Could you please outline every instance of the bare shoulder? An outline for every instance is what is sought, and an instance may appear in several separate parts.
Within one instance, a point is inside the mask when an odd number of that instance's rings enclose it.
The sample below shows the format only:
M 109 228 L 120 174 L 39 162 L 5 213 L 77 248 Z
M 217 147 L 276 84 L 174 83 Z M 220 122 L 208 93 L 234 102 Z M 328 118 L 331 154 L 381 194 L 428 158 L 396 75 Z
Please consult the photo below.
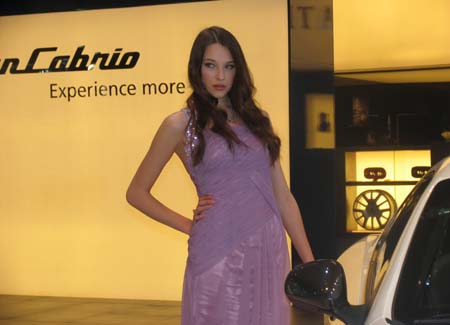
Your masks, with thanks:
M 161 128 L 167 129 L 171 131 L 172 132 L 179 134 L 184 133 L 188 123 L 188 118 L 185 112 L 184 112 L 180 110 L 171 114 L 164 119 L 161 125 Z

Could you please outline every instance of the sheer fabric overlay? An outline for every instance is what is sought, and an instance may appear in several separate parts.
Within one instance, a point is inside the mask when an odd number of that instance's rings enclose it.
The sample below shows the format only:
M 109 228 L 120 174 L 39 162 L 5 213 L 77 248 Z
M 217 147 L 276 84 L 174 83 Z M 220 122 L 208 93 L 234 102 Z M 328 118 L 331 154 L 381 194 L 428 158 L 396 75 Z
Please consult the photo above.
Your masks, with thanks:
M 274 197 L 270 174 L 270 159 L 267 151 L 256 137 L 244 125 L 236 125 L 231 128 L 245 145 L 235 145 L 233 150 L 229 149 L 225 139 L 208 129 L 203 130 L 206 145 L 203 159 L 200 164 L 193 166 L 191 156 L 197 141 L 190 111 L 183 109 L 189 121 L 186 133 L 186 166 L 199 195 L 212 194 L 215 200 L 214 206 L 207 211 L 205 218 L 197 221 L 193 226 L 188 243 L 189 252 L 184 280 L 182 314 L 182 325 L 289 325 L 289 304 L 284 293 L 284 281 L 289 269 L 289 263 L 285 233 Z

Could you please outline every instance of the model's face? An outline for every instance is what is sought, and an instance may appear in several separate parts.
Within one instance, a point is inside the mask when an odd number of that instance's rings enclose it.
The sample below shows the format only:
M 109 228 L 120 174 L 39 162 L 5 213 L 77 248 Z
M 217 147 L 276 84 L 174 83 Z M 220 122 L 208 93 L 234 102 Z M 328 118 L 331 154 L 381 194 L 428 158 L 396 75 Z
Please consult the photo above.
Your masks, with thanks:
M 202 64 L 201 71 L 202 80 L 205 87 L 209 93 L 211 95 L 219 100 L 226 97 L 233 84 L 236 70 L 232 55 L 227 48 L 218 43 L 215 43 L 208 46 L 205 51 Z

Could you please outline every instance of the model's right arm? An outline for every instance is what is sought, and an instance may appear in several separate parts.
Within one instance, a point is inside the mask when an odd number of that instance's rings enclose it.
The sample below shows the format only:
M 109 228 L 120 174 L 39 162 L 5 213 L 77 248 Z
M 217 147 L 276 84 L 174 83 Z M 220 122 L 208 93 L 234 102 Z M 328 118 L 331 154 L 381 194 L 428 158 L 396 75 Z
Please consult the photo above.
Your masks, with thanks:
M 148 151 L 131 182 L 126 194 L 127 201 L 133 206 L 148 216 L 164 224 L 189 235 L 192 225 L 192 221 L 170 209 L 157 200 L 150 192 L 155 182 L 162 170 L 177 148 L 183 145 L 184 141 L 184 135 L 187 122 L 185 115 L 181 110 L 167 117 L 163 122 L 157 132 Z

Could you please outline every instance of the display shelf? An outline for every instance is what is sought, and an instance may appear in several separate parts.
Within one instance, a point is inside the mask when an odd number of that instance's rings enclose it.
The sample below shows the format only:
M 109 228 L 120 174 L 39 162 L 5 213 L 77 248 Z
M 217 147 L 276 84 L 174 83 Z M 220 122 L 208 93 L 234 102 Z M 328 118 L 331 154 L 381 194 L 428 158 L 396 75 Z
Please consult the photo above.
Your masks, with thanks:
M 362 150 L 350 150 L 344 152 L 345 178 L 344 190 L 345 194 L 346 233 L 367 233 L 380 232 L 419 179 L 431 164 L 431 153 L 429 149 L 417 149 L 405 148 L 368 150 L 367 148 Z

